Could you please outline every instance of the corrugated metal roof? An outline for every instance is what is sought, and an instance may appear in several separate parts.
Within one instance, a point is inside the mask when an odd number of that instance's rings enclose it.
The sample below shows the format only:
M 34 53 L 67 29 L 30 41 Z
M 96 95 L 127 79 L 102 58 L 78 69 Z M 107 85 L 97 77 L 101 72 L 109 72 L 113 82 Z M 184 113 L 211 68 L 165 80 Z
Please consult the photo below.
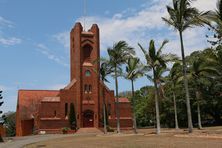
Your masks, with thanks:
M 60 102 L 60 97 L 44 97 L 41 102 Z
M 119 102 L 122 103 L 130 103 L 129 99 L 127 98 L 125 98 L 121 97 L 120 99 L 119 97 Z M 115 97 L 115 101 L 118 101 L 116 99 Z

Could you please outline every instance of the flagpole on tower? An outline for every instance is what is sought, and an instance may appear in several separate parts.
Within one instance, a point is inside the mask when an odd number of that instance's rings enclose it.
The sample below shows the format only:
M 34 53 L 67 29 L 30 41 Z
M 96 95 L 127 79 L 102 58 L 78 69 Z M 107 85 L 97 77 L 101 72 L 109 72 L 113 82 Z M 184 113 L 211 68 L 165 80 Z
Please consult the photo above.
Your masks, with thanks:
M 86 0 L 83 0 L 84 4 L 83 14 L 84 16 L 83 15 L 83 19 L 84 23 L 83 21 L 84 24 L 84 28 L 83 26 L 85 32 L 86 30 Z

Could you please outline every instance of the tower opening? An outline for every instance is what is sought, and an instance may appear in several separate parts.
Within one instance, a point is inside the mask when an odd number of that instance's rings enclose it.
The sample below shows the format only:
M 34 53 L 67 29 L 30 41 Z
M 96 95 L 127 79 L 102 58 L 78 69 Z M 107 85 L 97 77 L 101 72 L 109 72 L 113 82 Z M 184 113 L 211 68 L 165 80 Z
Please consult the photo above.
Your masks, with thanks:
M 83 49 L 83 62 L 91 62 L 91 53 L 93 48 L 91 48 L 93 47 L 88 44 L 84 46 Z

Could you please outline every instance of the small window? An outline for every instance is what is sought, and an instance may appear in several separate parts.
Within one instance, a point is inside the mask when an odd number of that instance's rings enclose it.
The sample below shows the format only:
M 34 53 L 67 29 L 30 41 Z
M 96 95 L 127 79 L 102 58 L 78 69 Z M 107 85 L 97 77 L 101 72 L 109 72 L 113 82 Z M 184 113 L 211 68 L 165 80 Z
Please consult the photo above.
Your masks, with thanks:
M 68 113 L 68 103 L 65 103 L 65 117 L 67 117 Z
M 88 91 L 88 85 L 85 84 L 84 87 L 84 92 L 87 93 Z
M 85 84 L 84 87 L 84 93 L 91 93 L 92 91 L 92 86 L 90 85 Z
M 111 104 L 108 104 L 108 114 L 110 117 L 111 113 Z
M 54 117 L 56 117 L 56 109 L 54 112 Z
M 91 75 L 91 73 L 88 69 L 85 73 L 86 78 L 87 77 L 90 77 Z
M 92 91 L 92 86 L 91 85 L 87 86 L 89 87 L 88 90 L 90 94 Z

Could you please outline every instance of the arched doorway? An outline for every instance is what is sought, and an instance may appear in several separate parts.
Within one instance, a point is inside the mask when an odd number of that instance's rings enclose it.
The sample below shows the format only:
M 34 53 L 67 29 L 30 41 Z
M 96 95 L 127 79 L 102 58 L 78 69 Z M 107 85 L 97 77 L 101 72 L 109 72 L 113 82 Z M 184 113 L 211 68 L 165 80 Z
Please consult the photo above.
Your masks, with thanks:
M 90 110 L 86 110 L 85 112 L 84 110 L 83 117 L 83 127 L 94 127 L 94 112 Z

